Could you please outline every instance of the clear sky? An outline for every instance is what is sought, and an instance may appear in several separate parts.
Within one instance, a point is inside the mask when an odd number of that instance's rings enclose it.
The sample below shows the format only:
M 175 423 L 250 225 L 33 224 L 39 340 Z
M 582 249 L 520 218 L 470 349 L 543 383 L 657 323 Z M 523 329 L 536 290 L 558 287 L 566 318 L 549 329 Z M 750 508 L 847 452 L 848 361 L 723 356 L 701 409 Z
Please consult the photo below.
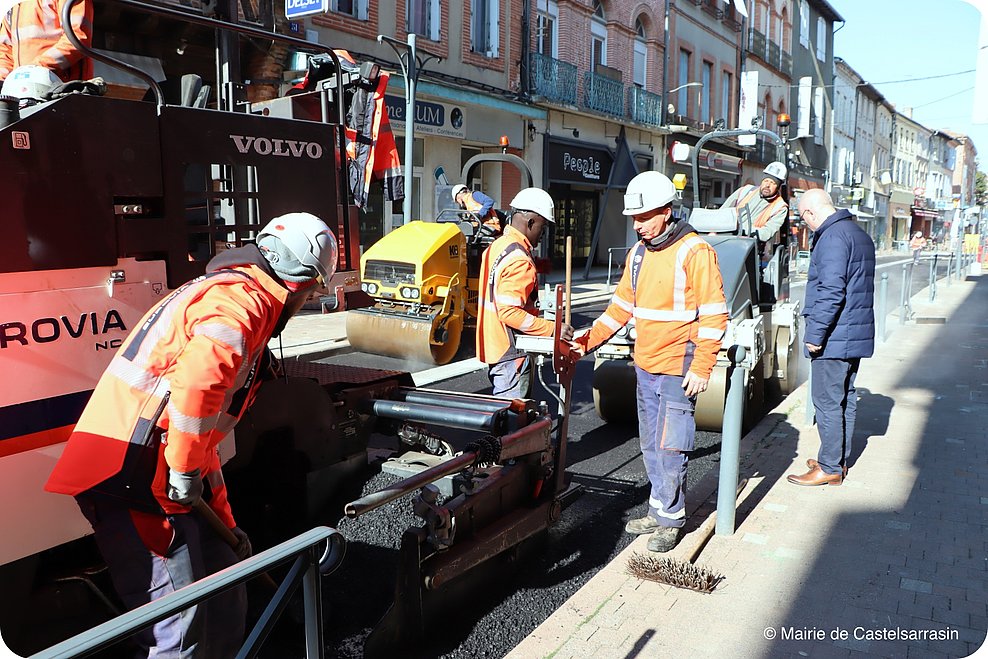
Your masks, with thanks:
M 981 15 L 977 9 L 963 0 L 829 0 L 830 5 L 845 19 L 844 28 L 835 23 L 834 55 L 844 59 L 863 79 L 871 84 L 900 111 L 912 106 L 914 119 L 928 128 L 954 130 L 969 135 L 975 143 L 981 170 L 988 170 L 988 124 L 976 124 L 972 122 L 976 63 Z

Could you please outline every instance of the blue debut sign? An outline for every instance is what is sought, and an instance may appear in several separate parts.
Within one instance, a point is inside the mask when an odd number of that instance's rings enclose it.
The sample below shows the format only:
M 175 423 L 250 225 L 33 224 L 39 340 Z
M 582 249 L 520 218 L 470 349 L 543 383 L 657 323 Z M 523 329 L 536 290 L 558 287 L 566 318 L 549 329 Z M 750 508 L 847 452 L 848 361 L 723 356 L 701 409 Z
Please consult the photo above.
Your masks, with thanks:
M 285 0 L 285 8 L 286 18 L 290 20 L 295 20 L 307 16 L 327 12 L 329 8 L 329 0 Z

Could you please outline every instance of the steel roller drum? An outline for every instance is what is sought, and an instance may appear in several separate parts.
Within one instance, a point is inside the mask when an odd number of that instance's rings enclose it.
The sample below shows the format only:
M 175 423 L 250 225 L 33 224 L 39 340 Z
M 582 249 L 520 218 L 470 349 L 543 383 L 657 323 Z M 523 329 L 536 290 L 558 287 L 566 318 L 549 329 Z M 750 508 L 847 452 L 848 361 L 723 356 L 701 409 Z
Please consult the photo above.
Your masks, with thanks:
M 425 364 L 440 365 L 450 362 L 458 350 L 462 331 L 462 321 L 455 318 L 446 323 L 445 342 L 433 343 L 434 326 L 439 316 L 415 316 L 378 310 L 374 307 L 366 308 L 347 311 L 347 338 L 351 346 L 358 351 L 420 362 Z
M 633 361 L 629 360 L 598 359 L 594 360 L 593 395 L 595 410 L 602 419 L 609 422 L 635 423 L 637 418 L 636 378 Z M 706 391 L 698 397 L 695 415 L 697 429 L 720 432 L 722 428 L 727 387 L 727 367 L 716 367 L 713 371 Z

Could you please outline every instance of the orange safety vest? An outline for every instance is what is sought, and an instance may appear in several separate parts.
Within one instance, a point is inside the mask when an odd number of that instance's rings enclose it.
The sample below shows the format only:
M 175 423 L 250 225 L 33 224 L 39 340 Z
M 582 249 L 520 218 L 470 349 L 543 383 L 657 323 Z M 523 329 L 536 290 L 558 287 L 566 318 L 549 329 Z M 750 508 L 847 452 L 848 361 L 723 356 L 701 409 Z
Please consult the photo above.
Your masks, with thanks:
M 914 237 L 910 242 L 910 248 L 915 250 L 916 249 L 921 249 L 925 247 L 926 242 L 925 238 L 921 237 Z
M 538 317 L 535 304 L 537 275 L 531 253 L 532 245 L 522 233 L 510 225 L 505 228 L 504 234 L 492 243 L 482 257 L 476 340 L 477 359 L 488 364 L 495 364 L 522 355 L 515 347 L 515 332 L 539 336 L 551 336 L 555 327 L 548 320 Z
M 634 316 L 637 336 L 634 351 L 635 364 L 652 374 L 685 375 L 688 370 L 708 380 L 711 375 L 727 325 L 728 311 L 723 290 L 722 280 L 715 250 L 693 231 L 687 231 L 666 249 L 648 250 L 642 242 L 629 252 L 622 277 L 606 310 L 595 322 L 585 340 L 588 353 L 603 344 Z
M 486 215 L 479 216 L 484 220 L 484 225 L 492 228 L 501 233 L 500 219 L 495 211 L 492 207 Z M 484 205 L 472 197 L 473 193 L 471 192 L 466 196 L 465 210 L 479 215 Z
M 0 79 L 4 79 L 17 67 L 31 64 L 42 66 L 52 71 L 63 81 L 86 80 L 93 78 L 93 62 L 81 54 L 64 34 L 61 22 L 61 9 L 66 0 L 25 0 L 14 5 L 0 21 Z M 72 8 L 71 15 L 74 33 L 84 45 L 92 46 L 93 6 L 91 0 L 81 0 Z
M 768 202 L 766 206 L 753 221 L 753 228 L 759 228 L 765 226 L 768 222 L 780 209 L 789 207 L 779 194 L 773 201 Z M 740 201 L 737 205 L 738 208 L 746 206 L 754 197 L 760 193 L 759 187 L 751 186 L 752 188 Z
M 169 467 L 181 473 L 198 469 L 209 488 L 209 504 L 229 528 L 235 526 L 222 477 L 217 447 L 252 401 L 261 378 L 257 377 L 258 363 L 282 313 L 289 291 L 256 264 L 210 272 L 176 289 L 146 315 L 117 352 L 98 383 L 45 487 L 47 491 L 71 495 L 89 493 L 118 500 L 128 507 L 164 514 L 188 512 L 189 508 L 169 500 L 165 494 Z

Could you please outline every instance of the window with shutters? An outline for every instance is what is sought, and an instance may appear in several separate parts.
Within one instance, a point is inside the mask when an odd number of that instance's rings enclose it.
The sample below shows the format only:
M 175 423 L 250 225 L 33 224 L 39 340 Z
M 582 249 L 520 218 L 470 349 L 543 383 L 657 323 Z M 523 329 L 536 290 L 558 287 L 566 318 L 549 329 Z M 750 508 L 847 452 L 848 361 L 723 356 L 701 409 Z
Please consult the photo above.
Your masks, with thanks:
M 594 10 L 591 22 L 591 32 L 592 58 L 591 63 L 594 68 L 597 65 L 607 65 L 607 31 L 603 7 L 599 1 L 595 1 L 594 6 Z
M 817 21 L 816 44 L 816 56 L 819 61 L 825 62 L 827 58 L 827 24 L 824 18 L 818 17 Z
M 800 43 L 803 47 L 808 48 L 810 47 L 809 27 L 810 26 L 809 13 L 809 8 L 806 0 L 800 0 L 800 7 L 799 11 L 800 15 L 800 26 L 799 37 Z
M 441 24 L 440 5 L 439 0 L 407 0 L 406 4 L 407 22 L 406 31 L 433 41 L 439 41 Z
M 497 58 L 499 54 L 499 5 L 498 0 L 471 0 L 471 50 L 488 58 Z
M 712 118 L 711 113 L 710 101 L 713 75 L 713 64 L 705 60 L 702 65 L 702 86 L 700 89 L 700 114 L 699 121 L 706 123 L 711 122 Z
M 814 122 L 813 135 L 815 144 L 824 144 L 824 127 L 825 123 L 824 106 L 824 90 L 822 86 L 819 86 L 814 89 L 814 99 L 813 104 Z
M 358 20 L 364 21 L 368 20 L 368 6 L 369 0 L 330 0 L 330 9 L 335 12 L 347 15 Z
M 644 88 L 646 84 L 647 52 L 645 28 L 640 19 L 636 20 L 636 36 L 634 44 L 633 83 L 639 87 Z
M 558 36 L 557 32 L 558 18 L 558 4 L 553 0 L 539 0 L 536 15 L 536 50 L 539 54 L 556 59 L 558 58 Z
M 678 98 L 676 103 L 677 113 L 684 116 L 688 116 L 688 93 L 689 89 L 686 86 L 689 81 L 691 52 L 684 50 L 680 50 L 679 56 L 678 77 Z
M 720 116 L 725 122 L 725 126 L 731 127 L 731 111 L 732 89 L 733 77 L 731 73 L 724 71 L 721 78 L 721 99 Z

